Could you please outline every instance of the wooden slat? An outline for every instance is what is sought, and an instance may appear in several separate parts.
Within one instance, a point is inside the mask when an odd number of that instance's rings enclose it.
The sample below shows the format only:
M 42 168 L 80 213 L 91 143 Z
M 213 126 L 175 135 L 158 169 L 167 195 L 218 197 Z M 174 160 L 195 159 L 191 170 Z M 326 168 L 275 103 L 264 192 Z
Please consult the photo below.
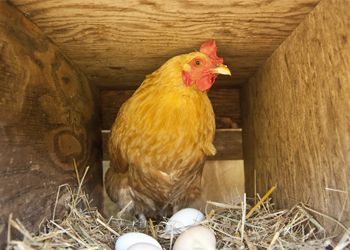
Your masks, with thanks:
M 214 89 L 210 91 L 209 90 L 208 95 L 210 99 L 215 113 L 216 125 L 217 129 L 221 129 L 240 128 L 241 126 L 241 119 L 240 96 L 240 89 Z
M 253 78 L 244 86 L 242 95 L 244 115 L 243 120 L 243 131 L 246 189 L 248 195 L 253 195 L 255 183 L 259 193 L 263 195 L 273 184 L 278 186 L 273 195 L 274 201 L 280 207 L 292 206 L 297 202 L 304 202 L 315 209 L 340 221 L 348 228 L 350 227 L 350 100 L 350 1 L 334 0 L 327 0 L 321 2 L 309 16 L 275 52 Z M 327 229 L 341 228 L 322 217 L 321 221 L 327 222 Z
M 173 1 L 155 0 L 142 1 L 138 0 L 123 1 L 111 0 L 55 0 L 42 0 L 38 1 L 28 0 L 8 0 L 22 11 L 42 29 L 46 35 L 54 41 L 68 57 L 84 71 L 92 82 L 100 86 L 125 87 L 135 87 L 139 85 L 146 75 L 152 72 L 170 58 L 176 55 L 198 50 L 201 43 L 211 37 L 218 41 L 219 53 L 233 71 L 233 77 L 220 77 L 215 84 L 226 87 L 236 86 L 245 82 L 316 5 L 320 0 L 251 0 L 247 1 L 237 0 L 225 0 L 221 1 L 203 0 L 189 1 L 177 0 Z
M 242 132 L 239 130 L 226 129 L 224 130 L 217 130 L 215 137 L 214 144 L 217 150 L 217 154 L 213 157 L 209 157 L 208 160 L 240 160 L 243 158 L 242 147 Z M 109 132 L 103 132 L 103 160 L 109 160 L 108 145 L 107 145 L 110 134 Z
M 217 150 L 217 152 L 215 156 L 207 158 L 209 159 L 207 160 L 238 160 L 243 158 L 242 153 L 242 133 L 241 131 L 226 129 L 222 130 L 218 129 L 220 130 L 217 130 L 215 135 L 214 144 Z
M 81 174 L 87 166 L 91 166 L 84 186 L 96 205 L 101 206 L 102 190 L 101 154 L 99 118 L 96 102 L 96 92 L 91 89 L 85 76 L 75 70 L 71 64 L 48 39 L 43 36 L 39 29 L 23 16 L 20 12 L 3 1 L 0 2 L 0 178 L 0 249 L 5 249 L 8 216 L 12 212 L 14 218 L 19 218 L 23 224 L 33 232 L 38 229 L 44 218 L 50 218 L 55 200 L 58 186 L 65 183 L 76 185 L 75 173 L 73 163 L 74 158 Z M 59 217 L 62 208 L 59 203 L 56 213 Z
M 240 89 L 213 89 L 208 92 L 210 100 L 211 100 L 216 117 L 216 124 L 218 129 L 229 128 L 239 128 L 241 125 L 240 98 Z M 102 129 L 110 129 L 113 123 L 122 104 L 133 94 L 134 90 L 100 90 L 100 98 L 102 118 Z

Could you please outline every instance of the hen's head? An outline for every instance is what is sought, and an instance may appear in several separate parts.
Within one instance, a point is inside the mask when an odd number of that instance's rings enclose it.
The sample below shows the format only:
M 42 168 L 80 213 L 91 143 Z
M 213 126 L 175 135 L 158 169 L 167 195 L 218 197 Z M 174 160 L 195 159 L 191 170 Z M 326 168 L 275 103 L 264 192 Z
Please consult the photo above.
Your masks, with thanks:
M 186 86 L 191 86 L 192 84 L 196 84 L 197 88 L 202 91 L 207 91 L 213 85 L 216 78 L 218 74 L 231 75 L 230 71 L 227 66 L 223 64 L 223 58 L 218 57 L 216 44 L 214 40 L 209 40 L 201 45 L 200 52 L 196 52 L 188 54 L 188 58 L 182 68 L 182 77 L 183 81 Z

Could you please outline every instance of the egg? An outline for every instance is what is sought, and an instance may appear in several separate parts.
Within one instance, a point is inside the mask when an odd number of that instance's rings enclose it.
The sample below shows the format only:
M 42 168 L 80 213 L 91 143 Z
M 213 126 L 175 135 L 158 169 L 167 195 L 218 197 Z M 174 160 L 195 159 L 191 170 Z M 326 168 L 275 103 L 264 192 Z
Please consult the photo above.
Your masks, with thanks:
M 156 247 L 158 247 L 158 249 L 162 249 L 159 243 L 152 237 L 148 235 L 141 233 L 135 232 L 131 232 L 123 235 L 118 238 L 115 245 L 115 250 L 128 250 L 129 247 L 138 243 L 143 243 L 150 244 Z
M 165 231 L 166 234 L 171 234 L 176 235 L 184 231 L 190 226 L 198 224 L 205 219 L 205 218 L 204 214 L 200 211 L 196 209 L 192 208 L 184 208 L 186 209 L 182 209 L 177 212 L 170 218 L 166 224 Z
M 152 244 L 148 243 L 137 243 L 133 245 L 128 248 L 127 250 L 162 250 L 162 248 L 160 248 Z
M 173 245 L 173 250 L 215 250 L 216 248 L 216 239 L 213 232 L 209 229 L 203 226 L 196 226 L 188 229 L 179 236 L 175 242 L 174 247 Z

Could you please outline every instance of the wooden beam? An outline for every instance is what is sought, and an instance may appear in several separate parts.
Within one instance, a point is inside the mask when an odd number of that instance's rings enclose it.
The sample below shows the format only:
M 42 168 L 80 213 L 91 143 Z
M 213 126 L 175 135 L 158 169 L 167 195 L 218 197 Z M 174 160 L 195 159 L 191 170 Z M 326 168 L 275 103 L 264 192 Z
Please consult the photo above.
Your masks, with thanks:
M 217 154 L 213 157 L 209 157 L 208 160 L 240 160 L 243 158 L 242 147 L 242 134 L 241 130 L 227 129 L 222 130 L 217 130 L 215 135 L 214 144 L 217 150 Z M 108 146 L 108 142 L 110 134 L 110 131 L 103 131 L 102 135 L 103 135 L 103 160 L 109 160 Z
M 222 129 L 239 128 L 241 125 L 240 98 L 240 89 L 239 88 L 235 89 L 213 89 L 208 92 L 209 97 L 212 103 L 213 107 L 216 117 L 216 125 L 218 129 Z M 110 129 L 113 123 L 122 104 L 133 94 L 134 90 L 100 90 L 100 99 L 102 118 L 102 129 Z

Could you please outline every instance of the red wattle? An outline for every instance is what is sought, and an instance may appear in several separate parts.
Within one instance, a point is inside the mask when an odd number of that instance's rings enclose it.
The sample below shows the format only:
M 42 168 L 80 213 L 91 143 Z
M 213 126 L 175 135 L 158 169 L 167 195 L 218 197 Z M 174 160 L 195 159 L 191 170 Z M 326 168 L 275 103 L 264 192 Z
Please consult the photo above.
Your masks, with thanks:
M 196 80 L 196 84 L 199 90 L 204 91 L 209 90 L 213 84 L 216 78 L 216 76 L 214 75 L 210 75 L 206 76 L 197 81 Z
M 189 72 L 185 71 L 182 71 L 182 76 L 183 82 L 184 82 L 186 86 L 190 86 L 192 84 L 192 80 Z

